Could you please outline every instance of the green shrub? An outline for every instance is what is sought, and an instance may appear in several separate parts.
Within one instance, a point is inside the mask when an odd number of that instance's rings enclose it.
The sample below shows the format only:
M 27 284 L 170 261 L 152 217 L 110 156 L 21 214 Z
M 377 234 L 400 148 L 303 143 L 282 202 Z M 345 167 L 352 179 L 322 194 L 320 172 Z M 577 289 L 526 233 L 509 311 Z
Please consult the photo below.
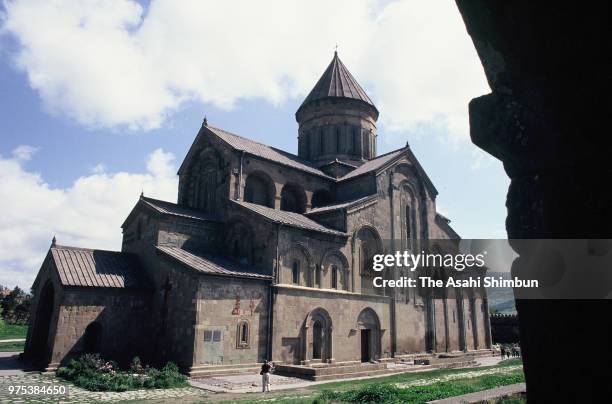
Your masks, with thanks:
M 66 367 L 60 367 L 57 371 L 57 376 L 73 382 L 75 385 L 91 391 L 124 391 L 144 388 L 148 389 L 159 388 L 174 388 L 187 386 L 186 377 L 179 373 L 179 367 L 170 361 L 162 370 L 142 366 L 138 357 L 134 359 L 128 371 L 119 370 L 115 362 L 102 359 L 99 355 L 85 354 L 78 358 L 70 360 Z
M 451 381 L 437 382 L 430 385 L 399 388 L 392 384 L 376 383 L 365 385 L 359 388 L 340 392 L 333 392 L 325 389 L 317 398 L 318 402 L 349 403 L 373 403 L 382 404 L 411 403 L 421 403 L 451 397 L 524 381 L 524 375 L 520 373 L 506 375 L 489 375 L 472 379 L 467 378 Z

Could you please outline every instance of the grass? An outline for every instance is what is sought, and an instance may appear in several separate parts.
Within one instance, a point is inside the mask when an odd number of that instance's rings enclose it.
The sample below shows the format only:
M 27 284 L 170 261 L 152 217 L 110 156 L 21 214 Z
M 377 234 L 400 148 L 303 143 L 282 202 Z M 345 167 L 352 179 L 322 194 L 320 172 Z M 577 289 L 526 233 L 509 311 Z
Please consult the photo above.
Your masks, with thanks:
M 10 325 L 0 321 L 0 340 L 9 339 L 25 339 L 26 337 L 28 326 L 26 325 Z
M 23 352 L 24 348 L 24 342 L 11 342 L 7 343 L 0 343 L 0 352 Z
M 521 371 L 510 374 L 500 375 L 489 375 L 476 378 L 439 382 L 430 385 L 399 388 L 392 384 L 375 383 L 358 388 L 342 392 L 323 391 L 314 402 L 355 403 L 412 403 L 419 404 L 441 399 L 477 392 L 511 384 L 524 382 L 524 376 Z
M 366 379 L 346 381 L 341 381 L 333 383 L 317 385 L 311 388 L 318 390 L 332 389 L 337 391 L 348 388 L 353 388 L 374 383 L 404 383 L 422 379 L 429 379 L 447 375 L 462 373 L 472 369 L 440 369 L 431 371 L 423 372 L 404 373 L 373 379 Z M 520 365 L 522 363 L 520 359 L 515 359 L 505 360 L 494 366 L 482 367 L 478 367 L 477 370 L 482 370 L 496 368 L 503 368 L 503 367 Z

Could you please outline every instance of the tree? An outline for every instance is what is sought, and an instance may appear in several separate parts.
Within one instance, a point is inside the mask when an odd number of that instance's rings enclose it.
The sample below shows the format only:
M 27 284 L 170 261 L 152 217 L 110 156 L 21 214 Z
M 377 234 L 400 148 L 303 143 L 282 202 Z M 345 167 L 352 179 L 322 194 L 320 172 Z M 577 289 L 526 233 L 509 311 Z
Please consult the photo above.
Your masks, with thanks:
M 31 296 L 17 286 L 1 300 L 0 306 L 2 309 L 2 316 L 6 323 L 11 324 L 28 324 L 31 301 Z

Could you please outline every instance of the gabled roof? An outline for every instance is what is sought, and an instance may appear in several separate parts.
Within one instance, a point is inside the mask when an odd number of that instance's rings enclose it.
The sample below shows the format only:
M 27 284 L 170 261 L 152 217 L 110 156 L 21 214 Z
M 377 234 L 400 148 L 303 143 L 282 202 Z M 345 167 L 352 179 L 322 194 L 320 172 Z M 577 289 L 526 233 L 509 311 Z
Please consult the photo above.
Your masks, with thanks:
M 273 279 L 270 275 L 259 274 L 255 269 L 249 266 L 211 255 L 203 254 L 198 254 L 173 246 L 157 246 L 156 249 L 167 256 L 201 273 L 216 275 L 259 279 L 266 280 Z
M 62 285 L 66 286 L 144 289 L 149 286 L 136 256 L 128 253 L 90 249 L 55 245 L 50 248 L 50 254 L 58 273 Z
M 378 169 L 384 166 L 384 165 L 400 155 L 406 149 L 402 148 L 376 157 L 366 162 L 354 170 L 348 173 L 344 176 L 339 179 L 341 181 L 359 176 Z
M 339 231 L 328 228 L 316 222 L 302 214 L 279 210 L 243 201 L 233 201 L 234 203 L 271 221 L 292 227 L 334 235 L 347 237 L 347 234 Z
M 404 155 L 413 163 L 416 169 L 421 176 L 426 186 L 433 195 L 437 195 L 438 192 L 433 183 L 418 161 L 416 157 L 410 148 L 407 145 L 406 147 L 392 151 L 372 159 L 366 162 L 356 169 L 339 178 L 338 181 L 343 181 L 357 177 L 368 173 L 377 171 L 394 162 L 394 160 L 398 159 Z
M 336 51 L 331 62 L 311 91 L 303 102 L 298 110 L 307 104 L 313 101 L 331 97 L 346 98 L 358 100 L 363 102 L 369 105 L 377 111 L 373 103 L 366 93 L 339 58 Z
M 441 227 L 445 229 L 453 239 L 461 239 L 460 235 L 450 226 L 451 220 L 441 214 L 436 212 L 435 220 L 439 223 Z
M 249 139 L 224 130 L 206 125 L 201 129 L 216 136 L 235 150 L 242 151 L 251 155 L 257 157 L 272 161 L 282 165 L 332 180 L 335 178 L 329 176 L 310 162 L 290 153 Z M 179 174 L 181 173 L 187 160 L 188 160 L 202 132 L 200 132 L 182 164 L 179 170 Z
M 368 196 L 338 204 L 325 206 L 320 207 L 312 209 L 306 213 L 307 216 L 313 214 L 325 213 L 336 210 L 346 209 L 366 203 L 372 201 L 376 201 L 378 197 L 378 194 L 368 195 Z
M 176 216 L 191 219 L 206 221 L 217 221 L 217 218 L 207 213 L 200 209 L 190 208 L 169 202 L 146 197 L 141 195 L 139 201 L 125 220 L 121 227 L 124 228 L 131 219 L 138 206 L 143 206 L 148 208 L 159 214 Z

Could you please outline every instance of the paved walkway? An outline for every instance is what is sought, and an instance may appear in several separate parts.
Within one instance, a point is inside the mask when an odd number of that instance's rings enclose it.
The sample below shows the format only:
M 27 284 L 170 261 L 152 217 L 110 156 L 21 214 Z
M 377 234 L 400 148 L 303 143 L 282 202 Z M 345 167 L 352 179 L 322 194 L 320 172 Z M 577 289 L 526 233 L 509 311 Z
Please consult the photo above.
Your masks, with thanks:
M 16 353 L 0 353 L 0 403 L 74 403 L 119 402 L 137 400 L 143 401 L 152 400 L 159 402 L 177 401 L 188 402 L 198 402 L 207 398 L 211 398 L 211 392 L 239 393 L 251 393 L 261 391 L 261 376 L 257 374 L 251 374 L 233 375 L 194 380 L 190 380 L 191 387 L 177 389 L 157 390 L 139 390 L 124 392 L 91 392 L 74 386 L 54 376 L 37 372 L 28 372 L 22 368 L 22 363 L 16 359 Z M 10 394 L 8 387 L 12 385 L 39 385 L 68 386 L 68 396 L 16 396 Z M 273 391 L 302 388 L 337 381 L 337 380 L 315 382 L 272 374 L 271 379 Z M 397 364 L 390 364 L 390 368 L 397 370 L 397 373 L 408 372 L 425 372 L 433 369 L 428 366 Z M 478 367 L 495 365 L 501 361 L 499 357 L 477 357 Z M 373 376 L 368 376 L 342 380 L 345 381 L 367 379 L 389 376 L 388 374 Z M 472 368 L 471 373 L 486 372 L 489 370 Z M 222 398 L 226 395 L 219 395 L 216 399 Z M 425 379 L 432 381 L 436 379 Z
M 0 377 L 0 403 L 80 403 L 104 403 L 121 402 L 137 400 L 157 400 L 161 402 L 179 402 L 188 398 L 192 401 L 200 401 L 210 394 L 203 390 L 192 387 L 170 389 L 136 390 L 124 392 L 93 392 L 76 387 L 52 375 L 45 375 L 33 372 L 25 374 Z M 16 395 L 10 393 L 9 386 L 23 386 L 36 385 L 66 386 L 68 390 L 68 395 Z
M 429 404 L 461 404 L 478 403 L 514 394 L 525 393 L 526 391 L 526 387 L 525 383 L 518 383 L 478 392 L 449 398 L 440 400 L 431 401 Z
M 243 374 L 211 377 L 198 379 L 193 379 L 189 381 L 192 386 L 217 393 L 250 393 L 262 391 L 261 378 L 260 374 L 249 373 Z M 397 364 L 389 363 L 388 368 L 391 372 L 384 374 L 343 379 L 319 381 L 312 381 L 296 378 L 271 374 L 271 389 L 274 391 L 303 388 L 321 384 L 331 383 L 339 381 L 348 381 L 355 380 L 372 379 L 389 376 L 393 374 L 412 372 L 425 372 L 439 369 L 435 367 L 423 365 Z M 492 366 L 498 364 L 501 360 L 500 356 L 476 357 L 477 365 L 469 369 L 487 366 Z
M 0 377 L 14 375 L 20 375 L 25 374 L 24 369 L 24 364 L 16 358 L 18 354 L 19 356 L 19 352 L 0 352 Z

